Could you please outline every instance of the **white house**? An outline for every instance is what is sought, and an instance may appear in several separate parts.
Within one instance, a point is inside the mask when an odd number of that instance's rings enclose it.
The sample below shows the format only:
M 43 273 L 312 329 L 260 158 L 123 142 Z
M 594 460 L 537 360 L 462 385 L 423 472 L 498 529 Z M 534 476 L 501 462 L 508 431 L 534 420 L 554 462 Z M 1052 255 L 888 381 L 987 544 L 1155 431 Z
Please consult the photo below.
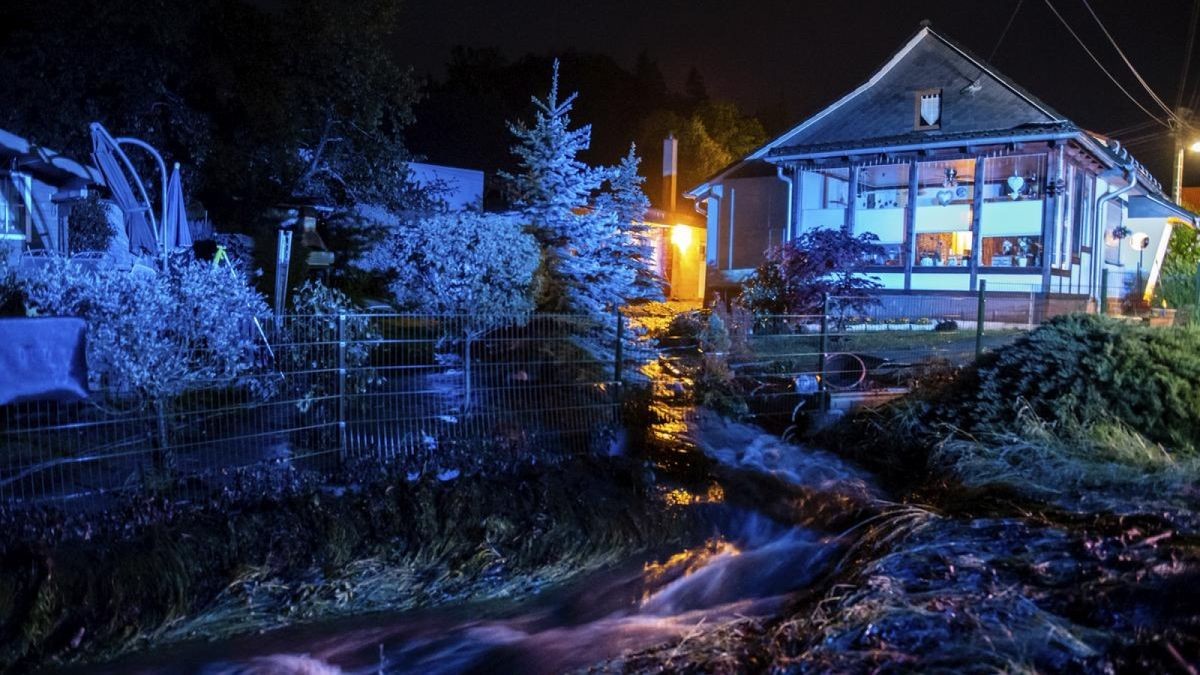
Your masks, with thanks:
M 1135 292 L 1152 292 L 1173 226 L 1196 226 L 1196 216 L 1168 200 L 1159 184 L 1116 140 L 1086 131 L 947 38 L 925 25 L 871 78 L 850 93 L 686 193 L 707 219 L 708 287 L 737 284 L 762 261 L 765 249 L 813 228 L 844 228 L 856 234 L 875 233 L 884 250 L 866 269 L 884 285 L 885 292 L 924 295 L 975 290 L 984 279 L 989 289 L 1019 291 L 1094 309 L 1103 292 L 1110 301 Z

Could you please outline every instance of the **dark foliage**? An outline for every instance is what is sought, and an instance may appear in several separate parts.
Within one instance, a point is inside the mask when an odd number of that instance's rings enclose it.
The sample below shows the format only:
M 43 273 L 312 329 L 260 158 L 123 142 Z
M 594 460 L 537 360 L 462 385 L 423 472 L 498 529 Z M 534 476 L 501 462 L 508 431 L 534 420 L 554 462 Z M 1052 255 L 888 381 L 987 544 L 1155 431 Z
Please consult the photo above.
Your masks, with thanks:
M 281 3 L 259 3 L 248 0 L 201 0 L 183 3 L 137 0 L 116 5 L 98 0 L 48 0 L 36 3 L 0 3 L 0 77 L 9 95 L 0 113 L 0 126 L 81 159 L 90 154 L 89 122 L 100 121 L 116 135 L 140 137 L 185 167 L 189 187 L 220 225 L 245 226 L 267 206 L 301 195 L 341 204 L 361 200 L 395 204 L 414 197 L 405 181 L 403 131 L 411 122 L 417 88 L 407 69 L 390 59 L 387 41 L 398 16 L 394 3 L 378 0 L 291 0 Z M 158 172 L 146 164 L 141 174 L 153 182 Z
M 835 298 L 843 309 L 860 309 L 868 304 L 867 293 L 881 286 L 877 281 L 858 272 L 864 260 L 878 253 L 877 237 L 870 233 L 855 236 L 840 229 L 818 229 L 808 231 L 794 239 L 767 251 L 765 261 L 745 284 L 741 301 L 756 314 L 821 314 L 825 295 Z
M 106 251 L 116 234 L 108 218 L 107 210 L 96 193 L 92 193 L 86 201 L 72 208 L 68 217 L 69 235 L 69 249 L 71 253 L 90 251 Z
M 529 465 L 514 475 L 408 482 L 401 477 L 356 484 L 340 496 L 304 483 L 289 484 L 287 490 L 253 481 L 208 503 L 175 509 L 159 503 L 137 503 L 110 517 L 67 519 L 47 515 L 44 528 L 12 527 L 12 519 L 0 519 L 5 535 L 0 546 L 0 668 L 24 672 L 41 664 L 111 657 L 154 640 L 185 639 L 191 630 L 180 628 L 195 619 L 201 635 L 216 636 L 261 629 L 303 619 L 387 609 L 391 611 L 502 594 L 530 593 L 539 584 L 563 579 L 612 559 L 688 535 L 689 517 L 648 498 L 640 466 L 598 461 L 584 461 L 555 470 Z M 430 570 L 430 574 L 411 574 L 413 568 Z

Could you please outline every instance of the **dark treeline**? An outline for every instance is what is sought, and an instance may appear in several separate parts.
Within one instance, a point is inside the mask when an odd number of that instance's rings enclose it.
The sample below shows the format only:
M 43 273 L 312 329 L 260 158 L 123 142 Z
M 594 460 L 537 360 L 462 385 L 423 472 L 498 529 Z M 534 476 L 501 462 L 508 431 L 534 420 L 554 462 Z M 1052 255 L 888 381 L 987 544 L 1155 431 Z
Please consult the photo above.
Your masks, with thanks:
M 582 158 L 592 164 L 616 164 L 626 153 L 632 141 L 637 143 L 647 193 L 657 205 L 661 196 L 662 142 L 669 132 L 680 138 L 681 191 L 765 141 L 764 125 L 729 102 L 711 99 L 700 72 L 690 70 L 681 92 L 670 88 L 653 56 L 644 52 L 627 68 L 607 55 L 569 51 L 564 53 L 507 58 L 496 49 L 454 48 L 443 79 L 427 81 L 423 98 L 415 107 L 417 120 L 409 135 L 412 151 L 435 162 L 486 170 L 515 168 L 507 122 L 529 118 L 531 93 L 542 91 L 554 57 L 560 60 L 564 90 L 580 92 L 573 120 L 592 126 L 592 145 Z
M 100 121 L 115 135 L 140 137 L 183 165 L 190 206 L 208 213 L 220 230 L 252 232 L 265 208 L 298 197 L 313 197 L 340 207 L 364 201 L 398 209 L 418 203 L 423 196 L 404 180 L 404 162 L 414 158 L 490 171 L 515 168 L 508 122 L 532 118 L 531 95 L 544 94 L 554 54 L 507 59 L 494 49 L 455 49 L 442 79 L 422 81 L 391 54 L 403 6 L 388 0 L 288 0 L 272 3 L 249 0 L 129 0 L 115 5 L 103 0 L 46 0 L 38 3 L 0 3 L 0 80 L 6 84 L 5 106 L 0 106 L 0 128 L 86 161 L 90 153 L 89 122 Z M 650 54 L 625 67 L 604 54 L 560 53 L 564 91 L 580 91 L 574 122 L 592 125 L 592 147 L 582 159 L 593 164 L 615 164 L 637 141 L 648 194 L 657 202 L 661 194 L 661 141 L 670 131 L 680 138 L 681 191 L 765 140 L 763 125 L 731 104 L 709 98 L 699 73 L 692 71 L 681 91 L 671 90 Z M 142 175 L 153 183 L 158 175 L 146 161 Z

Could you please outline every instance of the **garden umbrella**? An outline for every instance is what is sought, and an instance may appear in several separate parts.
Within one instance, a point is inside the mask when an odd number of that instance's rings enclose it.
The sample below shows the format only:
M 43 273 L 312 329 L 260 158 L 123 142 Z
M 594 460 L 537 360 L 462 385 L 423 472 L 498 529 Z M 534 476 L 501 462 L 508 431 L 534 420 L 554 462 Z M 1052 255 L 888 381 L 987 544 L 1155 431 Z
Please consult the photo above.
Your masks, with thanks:
M 191 247 L 193 242 L 185 210 L 179 163 L 176 163 L 168 181 L 162 226 L 164 251 L 168 252 L 180 248 Z
M 157 226 L 145 189 L 127 157 L 104 127 L 98 123 L 92 123 L 91 128 L 93 147 L 93 158 L 114 200 L 125 215 L 131 253 L 157 253 L 158 244 L 155 232 Z M 131 175 L 140 193 L 140 201 L 129 179 Z

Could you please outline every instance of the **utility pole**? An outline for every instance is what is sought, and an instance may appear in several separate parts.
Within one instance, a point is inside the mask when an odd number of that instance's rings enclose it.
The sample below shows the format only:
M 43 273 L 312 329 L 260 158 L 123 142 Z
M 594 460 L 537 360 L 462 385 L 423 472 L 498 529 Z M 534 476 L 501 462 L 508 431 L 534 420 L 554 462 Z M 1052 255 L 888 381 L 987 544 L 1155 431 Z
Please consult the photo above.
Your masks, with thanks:
M 1179 105 L 1176 109 L 1177 119 L 1172 123 L 1175 146 L 1175 152 L 1172 191 L 1172 197 L 1176 204 L 1182 205 L 1182 194 L 1185 153 L 1188 146 L 1188 140 L 1187 136 L 1191 117 L 1191 110 Z

